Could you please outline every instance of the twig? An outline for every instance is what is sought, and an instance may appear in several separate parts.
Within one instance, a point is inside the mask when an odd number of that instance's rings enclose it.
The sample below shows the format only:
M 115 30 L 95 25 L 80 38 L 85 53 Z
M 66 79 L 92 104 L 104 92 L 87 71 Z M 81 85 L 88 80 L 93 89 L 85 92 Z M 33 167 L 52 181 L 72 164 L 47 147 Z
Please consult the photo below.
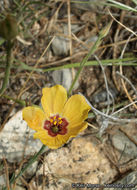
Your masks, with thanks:
M 120 91 L 120 85 L 117 79 L 116 78 L 116 65 L 113 65 L 112 68 L 112 77 L 114 81 L 114 83 L 118 91 Z M 114 42 L 117 42 L 119 40 L 118 37 L 119 34 L 121 29 L 121 25 L 118 24 L 116 32 L 114 36 Z M 118 43 L 116 43 L 113 48 L 114 52 L 113 50 L 113 58 L 115 59 L 117 57 L 118 51 L 119 46 L 116 44 Z M 122 22 L 124 18 L 125 14 L 125 10 L 124 12 L 123 10 L 120 16 L 120 22 Z
M 106 85 L 107 99 L 108 103 L 106 113 L 108 115 L 110 108 L 110 92 L 108 86 L 108 84 L 106 76 L 104 69 L 104 67 L 103 67 L 101 62 L 97 56 L 95 54 L 94 56 L 98 62 L 102 70 L 103 75 L 104 77 L 105 87 Z M 102 135 L 104 131 L 108 126 L 108 122 L 106 119 L 102 121 L 101 126 L 99 131 L 100 135 Z
M 124 25 L 115 18 L 112 14 L 108 8 L 108 11 L 112 18 L 123 27 L 130 32 L 136 36 L 137 36 L 137 34 L 129 28 Z
M 110 92 L 108 86 L 108 84 L 106 76 L 104 69 L 104 67 L 103 67 L 101 62 L 97 56 L 95 54 L 94 56 L 95 58 L 98 62 L 102 70 L 102 72 L 104 77 L 105 87 L 106 85 L 107 98 L 108 104 L 106 114 L 110 113 L 109 112 L 110 106 Z
M 111 115 L 104 114 L 104 113 L 98 110 L 91 105 L 91 103 L 89 103 L 89 104 L 94 111 L 100 115 L 102 115 L 102 116 L 111 120 L 116 121 L 122 123 L 128 123 L 132 121 L 133 122 L 137 122 L 137 119 L 121 119 L 111 116 L 115 114 L 114 113 Z M 135 102 L 131 104 L 129 105 L 133 105 L 132 104 L 137 103 L 137 101 L 135 101 Z
M 79 92 L 78 94 L 82 95 L 82 97 L 83 95 L 89 105 L 93 111 L 102 116 L 111 120 L 116 121 L 122 123 L 136 122 L 137 124 L 137 119 L 121 119 L 111 116 L 119 112 L 119 109 L 118 111 L 113 113 L 114 114 L 108 115 L 106 114 L 93 107 L 92 105 L 86 98 L 83 94 Z M 128 105 L 124 107 L 124 109 L 136 103 L 137 103 L 137 101 L 135 101 L 133 102 Z M 121 112 L 123 109 L 120 109 Z M 90 118 L 89 116 L 88 118 Z
M 110 115 L 114 115 L 124 110 L 134 104 L 137 103 L 137 101 L 133 102 L 131 102 L 131 103 L 118 110 L 112 114 Z
M 137 91 L 135 87 L 128 78 L 123 75 L 117 71 L 116 70 L 116 74 L 117 74 L 125 80 L 126 80 L 127 83 L 131 86 L 134 91 L 137 97 Z
M 127 96 L 131 103 L 132 102 L 133 102 L 132 98 L 131 98 L 130 94 L 129 94 L 124 81 L 122 77 L 121 80 L 121 81 L 125 92 Z M 133 34 L 131 35 L 130 36 L 127 41 L 127 42 L 124 47 L 121 54 L 120 58 L 123 58 L 124 53 L 126 49 L 128 43 Z M 123 71 L 121 61 L 120 64 L 120 74 L 123 75 Z M 137 110 L 137 108 L 136 104 L 133 104 L 133 105 Z
M 8 165 L 6 159 L 4 157 L 3 159 L 5 167 L 5 169 L 6 181 L 7 189 L 10 190 L 9 179 Z

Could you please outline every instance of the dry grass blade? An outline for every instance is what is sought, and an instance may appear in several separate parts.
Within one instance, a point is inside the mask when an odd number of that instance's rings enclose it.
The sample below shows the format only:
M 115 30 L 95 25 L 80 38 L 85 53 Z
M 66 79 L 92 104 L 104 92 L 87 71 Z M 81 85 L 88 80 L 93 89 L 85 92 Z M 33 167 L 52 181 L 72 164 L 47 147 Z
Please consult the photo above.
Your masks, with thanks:
M 112 14 L 108 8 L 108 11 L 112 18 L 123 27 L 130 32 L 136 36 L 137 36 L 137 34 L 129 28 L 127 27 L 116 19 Z
M 5 171 L 6 179 L 7 190 L 10 190 L 9 175 L 8 166 L 7 162 L 5 158 L 3 158 L 4 163 L 5 167 Z

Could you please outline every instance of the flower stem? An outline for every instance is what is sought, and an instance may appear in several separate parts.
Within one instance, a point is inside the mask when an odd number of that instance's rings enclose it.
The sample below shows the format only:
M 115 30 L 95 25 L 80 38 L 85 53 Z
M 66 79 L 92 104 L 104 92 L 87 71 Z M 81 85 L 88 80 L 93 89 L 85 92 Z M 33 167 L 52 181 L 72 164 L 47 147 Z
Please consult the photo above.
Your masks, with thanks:
M 7 95 L 4 94 L 1 96 L 7 99 L 12 100 L 17 103 L 23 106 L 26 106 L 26 104 L 25 100 L 17 99 L 11 97 Z
M 5 76 L 3 81 L 2 88 L 0 90 L 0 95 L 2 95 L 4 91 L 5 90 L 9 80 L 10 73 L 11 61 L 12 63 L 11 59 L 12 51 L 13 44 L 10 39 L 9 41 L 8 39 L 7 44 L 6 50 L 7 50 L 6 65 Z
M 17 179 L 21 176 L 22 176 L 23 173 L 36 161 L 40 154 L 42 154 L 42 153 L 44 150 L 46 146 L 44 145 L 42 145 L 42 146 L 38 153 L 37 153 L 33 156 L 22 170 L 20 170 L 20 171 L 15 177 L 15 174 L 13 174 L 12 178 L 10 180 L 10 185 L 12 185 L 15 181 Z M 3 190 L 7 190 L 6 186 L 5 188 L 4 186 Z

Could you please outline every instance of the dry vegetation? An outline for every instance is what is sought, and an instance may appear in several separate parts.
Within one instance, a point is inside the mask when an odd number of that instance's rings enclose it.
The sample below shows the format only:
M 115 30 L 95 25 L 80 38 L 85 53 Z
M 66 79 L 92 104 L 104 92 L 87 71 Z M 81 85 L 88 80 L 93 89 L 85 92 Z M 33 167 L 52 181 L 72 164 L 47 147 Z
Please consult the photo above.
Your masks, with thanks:
M 68 0 L 56 1 L 40 0 L 42 1 L 6 0 L 0 1 L 0 20 L 4 19 L 6 14 L 10 12 L 16 17 L 19 29 L 19 37 L 15 40 L 12 52 L 12 58 L 13 62 L 11 68 L 9 82 L 4 92 L 0 98 L 0 122 L 2 130 L 7 120 L 25 105 L 40 104 L 41 90 L 43 86 L 50 86 L 56 84 L 52 77 L 52 70 L 57 70 L 60 68 L 71 68 L 73 80 L 75 76 L 74 66 L 78 72 L 78 65 L 89 52 L 90 49 L 98 38 L 100 32 L 109 22 L 113 21 L 107 36 L 103 38 L 102 42 L 85 65 L 79 77 L 79 86 L 73 93 L 80 92 L 84 94 L 94 107 L 92 112 L 88 121 L 93 124 L 95 128 L 90 128 L 86 134 L 111 133 L 111 129 L 107 126 L 102 124 L 104 114 L 109 115 L 108 119 L 112 126 L 116 123 L 123 125 L 126 123 L 135 123 L 136 128 L 137 104 L 137 69 L 136 46 L 137 48 L 136 21 L 137 17 L 135 12 L 131 10 L 123 10 L 114 6 L 99 5 L 100 1 L 93 5 L 86 4 L 72 3 Z M 6 50 L 6 42 L 0 37 L 0 86 L 2 86 L 5 70 Z M 5 168 L 7 177 L 9 172 L 13 171 L 13 167 L 4 160 L 0 162 Z M 108 145 L 104 150 L 106 154 L 116 167 L 113 155 L 109 155 L 107 148 L 111 145 Z M 136 170 L 133 166 L 125 169 L 118 168 L 119 172 L 123 174 L 130 170 Z M 135 4 L 131 0 L 125 1 L 118 1 L 124 3 L 128 6 L 134 8 Z M 60 41 L 54 46 L 50 44 L 56 39 Z M 105 114 L 96 112 L 95 108 L 101 111 L 105 109 Z M 28 188 L 26 184 L 29 182 L 25 179 L 24 185 Z M 114 113 L 122 108 L 122 112 Z M 130 133 L 126 133 L 127 136 L 131 137 Z M 15 164 L 14 168 L 19 167 Z

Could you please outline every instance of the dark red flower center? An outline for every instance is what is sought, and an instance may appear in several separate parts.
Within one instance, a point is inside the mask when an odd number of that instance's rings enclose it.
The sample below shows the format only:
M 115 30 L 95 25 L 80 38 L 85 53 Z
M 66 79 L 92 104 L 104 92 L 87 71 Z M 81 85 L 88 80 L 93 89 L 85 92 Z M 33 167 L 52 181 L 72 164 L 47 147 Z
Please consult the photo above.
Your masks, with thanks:
M 55 116 L 50 117 L 50 119 L 45 121 L 44 124 L 44 129 L 48 130 L 48 134 L 53 137 L 57 136 L 58 134 L 63 135 L 65 135 L 67 132 L 67 127 L 69 123 L 68 122 L 65 118 L 61 118 L 59 115 L 55 115 Z

